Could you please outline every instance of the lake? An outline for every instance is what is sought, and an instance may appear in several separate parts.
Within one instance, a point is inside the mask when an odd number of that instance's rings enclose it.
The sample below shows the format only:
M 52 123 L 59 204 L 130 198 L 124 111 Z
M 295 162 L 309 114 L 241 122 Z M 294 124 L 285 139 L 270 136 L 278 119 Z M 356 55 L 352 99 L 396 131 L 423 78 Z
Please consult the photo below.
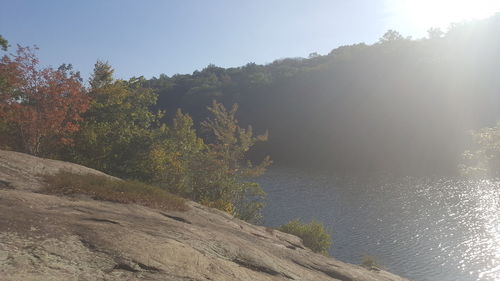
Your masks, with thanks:
M 363 255 L 373 256 L 382 267 L 392 272 L 413 280 L 430 281 L 476 281 L 500 281 L 500 181 L 450 179 L 374 176 L 361 178 L 347 177 L 342 178 L 325 172 L 308 172 L 298 169 L 274 167 L 258 180 L 267 193 L 267 205 L 264 210 L 264 225 L 276 227 L 285 223 L 292 219 L 299 218 L 306 222 L 315 219 L 324 223 L 334 242 L 329 254 L 340 260 L 351 263 L 359 264 Z

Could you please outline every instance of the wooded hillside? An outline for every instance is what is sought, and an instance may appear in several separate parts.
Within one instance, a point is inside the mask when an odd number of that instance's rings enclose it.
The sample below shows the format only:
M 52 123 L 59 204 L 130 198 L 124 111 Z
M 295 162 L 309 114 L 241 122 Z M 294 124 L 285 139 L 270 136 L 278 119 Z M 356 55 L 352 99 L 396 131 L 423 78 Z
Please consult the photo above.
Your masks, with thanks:
M 500 14 L 487 20 L 453 25 L 446 33 L 432 28 L 427 39 L 408 39 L 394 31 L 387 32 L 376 44 L 368 45 L 363 43 L 336 48 L 326 55 L 311 54 L 309 58 L 290 58 L 278 60 L 266 65 L 247 64 L 241 67 L 226 69 L 211 65 L 190 75 L 159 76 L 146 82 L 159 94 L 157 108 L 173 112 L 177 108 L 181 108 L 196 120 L 203 120 L 208 113 L 206 108 L 213 98 L 227 105 L 234 103 L 241 105 L 238 116 L 243 124 L 253 124 L 255 131 L 269 130 L 270 140 L 259 147 L 258 154 L 271 154 L 276 163 L 294 163 L 300 165 L 326 165 L 339 171 L 387 171 L 407 173 L 454 173 L 469 139 L 468 130 L 493 125 L 498 117 L 500 106 L 500 83 L 497 70 L 500 60 Z

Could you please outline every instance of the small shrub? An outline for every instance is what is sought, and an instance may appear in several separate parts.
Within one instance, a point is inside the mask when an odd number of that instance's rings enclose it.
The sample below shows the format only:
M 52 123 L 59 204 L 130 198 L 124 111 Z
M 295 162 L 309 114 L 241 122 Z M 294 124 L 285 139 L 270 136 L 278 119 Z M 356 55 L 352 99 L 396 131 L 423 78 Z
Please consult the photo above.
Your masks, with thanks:
M 376 269 L 380 268 L 380 266 L 377 262 L 375 258 L 375 257 L 367 255 L 363 256 L 362 255 L 361 262 L 361 266 L 362 266 L 368 269 Z
M 322 223 L 314 220 L 308 224 L 304 224 L 299 220 L 292 220 L 279 228 L 280 231 L 295 235 L 299 237 L 303 240 L 303 244 L 307 247 L 311 249 L 312 251 L 326 255 L 328 255 L 328 250 L 332 244 L 331 236 L 327 232 L 324 227 Z
M 145 184 L 137 181 L 119 180 L 103 176 L 89 174 L 85 175 L 75 174 L 67 172 L 61 172 L 54 175 L 44 175 L 43 178 L 46 184 L 42 190 L 43 193 L 51 194 L 66 195 L 84 194 L 92 197 L 93 199 L 107 201 L 123 203 L 132 203 L 162 210 L 171 210 L 186 211 L 187 207 L 184 199 L 174 195 L 158 187 Z
M 201 204 L 206 206 L 208 207 L 215 208 L 228 213 L 232 215 L 234 215 L 235 211 L 234 205 L 232 203 L 224 201 L 220 199 L 215 201 L 202 200 L 201 203 Z

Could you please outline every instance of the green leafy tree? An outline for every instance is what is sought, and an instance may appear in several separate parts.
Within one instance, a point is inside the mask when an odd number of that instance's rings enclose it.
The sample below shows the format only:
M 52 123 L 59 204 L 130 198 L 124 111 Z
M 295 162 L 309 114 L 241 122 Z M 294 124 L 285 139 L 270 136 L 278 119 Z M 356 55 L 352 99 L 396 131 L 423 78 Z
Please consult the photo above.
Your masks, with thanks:
M 89 110 L 85 113 L 81 131 L 78 134 L 77 140 L 72 156 L 75 161 L 82 164 L 117 176 L 131 178 L 146 179 L 149 174 L 143 165 L 148 154 L 153 137 L 152 133 L 162 115 L 161 111 L 156 114 L 150 111 L 150 107 L 156 103 L 156 95 L 149 89 L 143 87 L 143 77 L 129 79 L 128 81 L 112 79 L 113 70 L 108 63 L 97 62 L 90 82 L 92 86 L 89 93 L 92 100 Z
M 193 127 L 193 121 L 189 115 L 183 114 L 179 108 L 176 114 L 171 127 L 170 128 L 165 125 L 154 131 L 154 140 L 149 151 L 148 163 L 147 164 L 151 181 L 177 194 L 194 199 L 200 199 L 194 194 L 197 183 L 194 177 L 196 173 L 194 164 L 202 158 L 201 155 L 207 152 L 207 148 L 202 139 L 198 137 Z
M 261 217 L 260 212 L 265 194 L 258 184 L 250 181 L 251 178 L 262 174 L 267 166 L 271 163 L 268 157 L 258 165 L 254 166 L 249 162 L 245 163 L 247 151 L 257 142 L 266 140 L 266 135 L 254 136 L 251 127 L 246 129 L 239 127 L 235 115 L 237 108 L 236 104 L 229 111 L 221 104 L 214 101 L 209 110 L 212 114 L 202 125 L 208 135 L 206 144 L 196 133 L 191 117 L 178 110 L 176 114 L 171 127 L 163 125 L 153 132 L 153 138 L 147 159 L 146 167 L 152 182 L 170 191 L 211 207 L 220 209 L 248 221 L 257 222 Z
M 256 143 L 267 140 L 267 134 L 255 136 L 251 127 L 245 128 L 240 127 L 235 116 L 238 106 L 234 104 L 229 111 L 220 103 L 213 101 L 212 106 L 208 107 L 211 116 L 201 124 L 208 136 L 209 142 L 208 146 L 209 150 L 204 156 L 203 160 L 196 163 L 210 163 L 202 167 L 197 167 L 205 177 L 197 177 L 199 181 L 196 192 L 201 200 L 213 204 L 227 206 L 234 206 L 234 214 L 238 217 L 248 221 L 258 221 L 260 217 L 260 211 L 263 206 L 262 198 L 266 195 L 257 183 L 251 182 L 252 178 L 260 176 L 271 163 L 268 156 L 259 164 L 254 166 L 249 160 L 245 164 L 247 153 Z
M 254 136 L 250 126 L 246 129 L 239 127 L 235 118 L 237 106 L 228 111 L 222 104 L 215 102 L 208 109 L 213 116 L 201 124 L 208 134 L 208 144 L 197 135 L 192 118 L 178 109 L 171 126 L 159 123 L 164 112 L 153 114 L 150 109 L 156 103 L 156 95 L 143 85 L 143 78 L 133 78 L 128 81 L 112 79 L 113 69 L 106 63 L 98 62 L 90 81 L 91 87 L 89 94 L 92 99 L 91 107 L 85 114 L 72 156 L 75 161 L 120 177 L 134 178 L 153 183 L 175 193 L 210 206 L 229 212 L 240 218 L 251 221 L 257 221 L 260 217 L 264 194 L 258 184 L 249 180 L 253 177 L 261 175 L 270 163 L 268 156 L 260 165 L 253 166 L 250 162 L 245 163 L 247 153 L 255 143 L 266 140 L 266 135 Z
M 1 34 L 0 36 L 0 49 L 4 51 L 8 51 L 7 50 L 9 46 L 8 42 Z
M 89 81 L 89 85 L 90 84 L 92 89 L 98 89 L 111 84 L 113 81 L 113 76 L 114 70 L 111 66 L 106 60 L 106 62 L 98 60 L 95 65 L 94 67 L 94 71 Z

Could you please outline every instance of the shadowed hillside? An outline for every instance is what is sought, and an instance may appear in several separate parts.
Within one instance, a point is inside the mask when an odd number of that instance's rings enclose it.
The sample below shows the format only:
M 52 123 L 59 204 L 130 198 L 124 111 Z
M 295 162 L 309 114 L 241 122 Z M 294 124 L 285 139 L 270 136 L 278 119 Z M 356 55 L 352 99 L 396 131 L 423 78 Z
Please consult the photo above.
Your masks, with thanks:
M 393 31 L 387 32 L 376 44 L 368 45 L 363 43 L 336 48 L 327 55 L 311 54 L 310 58 L 287 58 L 265 65 L 248 64 L 242 67 L 224 69 L 211 65 L 190 75 L 159 76 L 147 82 L 160 94 L 157 107 L 171 112 L 180 107 L 196 119 L 201 120 L 207 115 L 206 107 L 213 98 L 228 105 L 237 102 L 240 106 L 239 117 L 243 124 L 253 124 L 256 131 L 270 130 L 269 142 L 260 146 L 260 154 L 271 154 L 278 164 L 293 162 L 300 165 L 328 165 L 339 171 L 387 171 L 407 173 L 455 173 L 464 145 L 469 141 L 468 130 L 491 125 L 496 121 L 500 107 L 500 83 L 496 69 L 500 62 L 500 55 L 497 51 L 500 47 L 500 14 L 486 20 L 452 25 L 445 34 L 434 29 L 429 32 L 429 39 L 408 39 Z

